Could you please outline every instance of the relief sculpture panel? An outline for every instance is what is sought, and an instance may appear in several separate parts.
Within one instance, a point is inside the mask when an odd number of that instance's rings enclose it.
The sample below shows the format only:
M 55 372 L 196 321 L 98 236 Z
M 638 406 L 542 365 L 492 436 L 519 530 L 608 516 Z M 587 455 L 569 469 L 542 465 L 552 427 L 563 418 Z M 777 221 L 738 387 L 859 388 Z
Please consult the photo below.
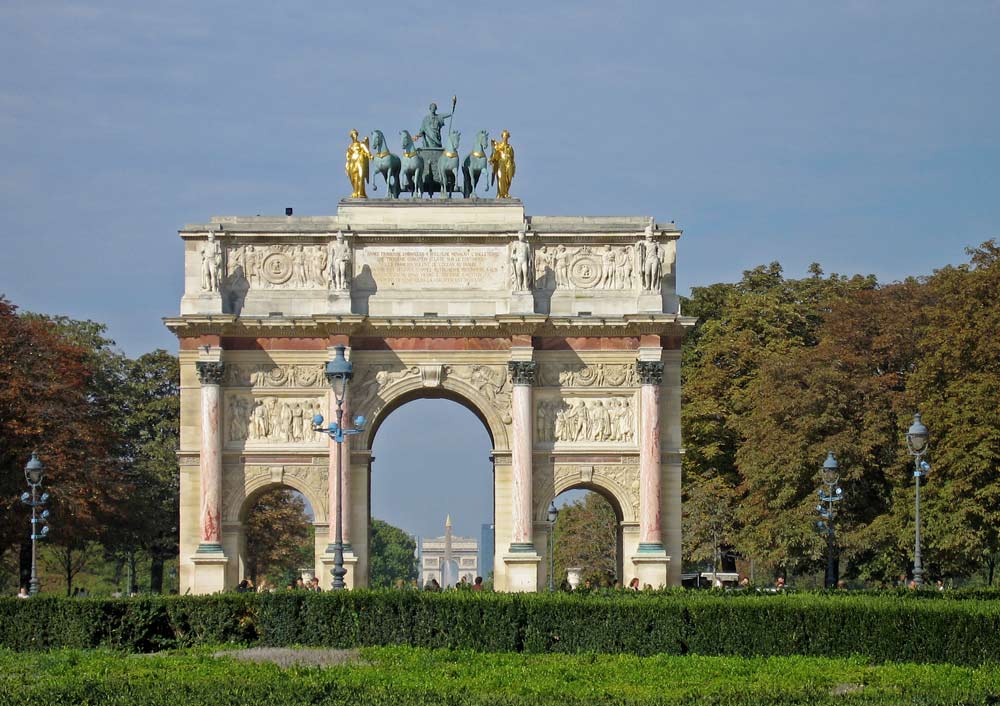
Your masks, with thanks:
M 228 249 L 228 279 L 232 287 L 241 284 L 251 290 L 287 288 L 292 289 L 328 289 L 331 284 L 331 274 L 329 270 L 330 254 L 327 245 L 259 245 L 247 244 L 232 246 Z
M 322 443 L 324 437 L 312 430 L 312 417 L 318 414 L 324 414 L 324 397 L 299 398 L 266 396 L 255 397 L 248 395 L 233 395 L 228 397 L 226 421 L 226 441 L 236 444 L 242 443 L 257 444 Z
M 538 386 L 579 387 L 637 387 L 640 383 L 633 363 L 622 364 L 600 363 L 585 365 L 571 365 L 547 363 L 539 365 Z
M 547 290 L 561 289 L 604 290 L 634 290 L 640 286 L 635 248 L 631 246 L 617 246 L 607 245 L 595 247 L 587 246 L 571 247 L 561 244 L 557 246 L 541 246 L 535 252 L 536 289 Z
M 629 395 L 598 398 L 579 398 L 564 400 L 539 400 L 536 404 L 536 418 L 535 440 L 540 443 L 556 442 L 633 444 L 635 440 L 635 414 L 633 397 Z
M 324 388 L 328 386 L 324 373 L 324 365 L 320 365 L 227 364 L 225 371 L 224 384 L 233 387 L 275 388 L 288 387 L 315 388 Z

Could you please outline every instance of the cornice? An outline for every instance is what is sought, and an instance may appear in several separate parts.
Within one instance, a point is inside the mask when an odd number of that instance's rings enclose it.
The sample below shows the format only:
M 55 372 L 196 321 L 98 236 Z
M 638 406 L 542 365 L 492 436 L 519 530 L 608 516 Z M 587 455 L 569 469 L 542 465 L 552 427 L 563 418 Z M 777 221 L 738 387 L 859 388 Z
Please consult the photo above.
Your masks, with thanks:
M 188 337 L 208 334 L 237 337 L 317 337 L 333 335 L 388 337 L 437 337 L 446 338 L 482 336 L 495 337 L 522 335 L 564 337 L 633 336 L 645 334 L 676 335 L 693 326 L 698 319 L 670 314 L 632 314 L 619 317 L 567 316 L 549 317 L 540 314 L 520 315 L 501 315 L 490 317 L 411 317 L 401 316 L 375 317 L 359 315 L 320 315 L 297 317 L 237 317 L 233 315 L 202 315 L 198 314 L 163 318 L 165 326 L 178 337 Z

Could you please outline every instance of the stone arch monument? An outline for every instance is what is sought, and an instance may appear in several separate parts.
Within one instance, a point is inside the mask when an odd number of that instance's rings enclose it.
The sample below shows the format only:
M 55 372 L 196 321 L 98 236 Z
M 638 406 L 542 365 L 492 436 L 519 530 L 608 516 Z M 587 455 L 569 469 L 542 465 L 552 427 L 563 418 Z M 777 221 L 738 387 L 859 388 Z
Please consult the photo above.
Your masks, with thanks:
M 463 201 L 344 199 L 333 217 L 223 217 L 183 228 L 185 286 L 180 315 L 165 320 L 179 340 L 181 365 L 180 530 L 181 592 L 203 593 L 229 589 L 242 578 L 242 514 L 245 503 L 263 488 L 281 485 L 300 490 L 314 507 L 316 530 L 315 570 L 328 585 L 332 558 L 329 510 L 343 492 L 348 586 L 367 585 L 370 509 L 371 443 L 383 419 L 401 404 L 420 397 L 448 397 L 470 408 L 486 426 L 493 444 L 496 588 L 529 592 L 547 585 L 548 503 L 566 488 L 592 488 L 611 499 L 620 516 L 621 578 L 655 586 L 680 584 L 681 536 L 680 344 L 693 319 L 681 317 L 675 285 L 677 226 L 642 217 L 528 217 L 517 199 L 473 199 Z M 346 401 L 347 420 L 361 413 L 369 419 L 366 431 L 351 439 L 342 487 L 336 487 L 337 447 L 308 426 L 314 413 L 330 417 L 331 395 L 322 371 L 335 345 L 346 345 L 355 370 Z

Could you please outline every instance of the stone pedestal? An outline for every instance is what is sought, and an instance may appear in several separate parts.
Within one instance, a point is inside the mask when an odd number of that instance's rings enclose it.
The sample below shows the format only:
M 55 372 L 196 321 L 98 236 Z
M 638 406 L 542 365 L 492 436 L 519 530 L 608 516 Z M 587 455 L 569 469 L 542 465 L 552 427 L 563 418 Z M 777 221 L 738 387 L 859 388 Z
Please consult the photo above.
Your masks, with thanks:
M 181 309 L 182 314 L 223 314 L 223 300 L 220 292 L 204 292 L 202 293 L 185 295 L 182 300 Z
M 668 568 L 671 558 L 664 550 L 655 551 L 651 550 L 641 550 L 638 554 L 631 557 L 635 570 L 635 574 L 639 579 L 640 589 L 648 585 L 656 589 L 666 586 L 668 582 Z
M 533 551 L 523 552 L 511 552 L 502 556 L 506 567 L 507 577 L 507 585 L 506 590 L 512 592 L 535 592 L 539 590 L 538 581 L 538 574 L 541 557 Z
M 328 305 L 327 313 L 332 314 L 352 314 L 352 301 L 350 291 L 346 290 L 335 290 L 329 292 L 327 297 Z
M 659 292 L 642 292 L 637 299 L 637 312 L 663 313 L 663 295 Z
M 510 298 L 509 312 L 512 314 L 533 314 L 535 305 L 534 295 L 529 291 L 513 292 Z
M 191 559 L 194 564 L 194 574 L 192 594 L 207 594 L 223 592 L 226 588 L 226 572 L 228 561 L 220 546 L 217 552 L 211 553 L 199 551 Z
M 323 572 L 320 578 L 320 587 L 325 591 L 331 590 L 333 580 L 333 576 L 332 572 L 335 565 L 335 558 L 332 551 L 324 554 L 319 558 L 323 567 Z M 351 551 L 345 549 L 343 562 L 344 567 L 347 572 L 345 576 L 345 584 L 348 589 L 353 589 L 356 585 L 355 579 L 356 573 L 356 566 L 358 562 L 358 557 Z

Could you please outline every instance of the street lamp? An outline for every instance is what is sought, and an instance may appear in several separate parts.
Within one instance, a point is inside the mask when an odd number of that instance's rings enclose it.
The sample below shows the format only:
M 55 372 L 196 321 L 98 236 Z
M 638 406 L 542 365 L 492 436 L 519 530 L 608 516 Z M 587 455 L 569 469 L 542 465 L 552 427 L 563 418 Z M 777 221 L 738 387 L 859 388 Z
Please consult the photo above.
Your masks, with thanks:
M 929 438 L 929 432 L 926 426 L 922 423 L 920 413 L 915 413 L 913 422 L 906 433 L 906 439 L 908 451 L 914 458 L 915 498 L 915 544 L 913 578 L 914 583 L 919 589 L 923 584 L 923 571 L 921 553 L 920 520 L 920 480 L 930 469 L 930 465 L 921 459 L 926 452 Z
M 838 486 L 839 478 L 839 466 L 832 452 L 828 451 L 827 457 L 822 465 L 821 478 L 824 487 L 817 490 L 821 502 L 815 508 L 822 519 L 817 522 L 818 529 L 826 535 L 827 551 L 827 566 L 824 584 L 826 588 L 835 588 L 837 584 L 837 574 L 835 566 L 835 537 L 834 520 L 836 513 L 835 503 L 841 501 L 844 497 L 842 488 Z
M 335 538 L 334 547 L 333 590 L 343 590 L 345 586 L 344 578 L 347 572 L 344 568 L 342 526 L 343 501 L 342 469 L 345 452 L 345 436 L 362 433 L 365 420 L 363 416 L 355 417 L 354 428 L 346 431 L 343 427 L 343 404 L 352 375 L 352 363 L 345 358 L 345 346 L 338 344 L 335 348 L 335 358 L 326 365 L 325 375 L 332 388 L 337 407 L 337 421 L 323 427 L 323 415 L 317 415 L 312 418 L 314 431 L 326 434 L 338 444 L 338 460 L 336 474 L 337 499 L 335 514 Z
M 37 540 L 47 537 L 50 529 L 46 523 L 51 513 L 47 509 L 40 512 L 37 510 L 48 503 L 49 497 L 48 493 L 43 493 L 39 497 L 38 492 L 44 477 L 44 466 L 38 457 L 37 452 L 33 452 L 24 470 L 25 478 L 31 490 L 30 495 L 27 491 L 21 495 L 21 501 L 32 508 L 31 527 L 31 540 L 32 544 L 31 561 L 31 575 L 29 585 L 29 595 L 34 596 L 38 593 L 40 586 L 37 573 Z M 39 528 L 40 523 L 43 527 Z
M 550 504 L 548 511 L 548 520 L 550 525 L 549 540 L 549 565 L 548 588 L 549 592 L 554 592 L 554 530 L 556 521 L 558 517 L 559 511 L 554 504 L 554 499 Z

